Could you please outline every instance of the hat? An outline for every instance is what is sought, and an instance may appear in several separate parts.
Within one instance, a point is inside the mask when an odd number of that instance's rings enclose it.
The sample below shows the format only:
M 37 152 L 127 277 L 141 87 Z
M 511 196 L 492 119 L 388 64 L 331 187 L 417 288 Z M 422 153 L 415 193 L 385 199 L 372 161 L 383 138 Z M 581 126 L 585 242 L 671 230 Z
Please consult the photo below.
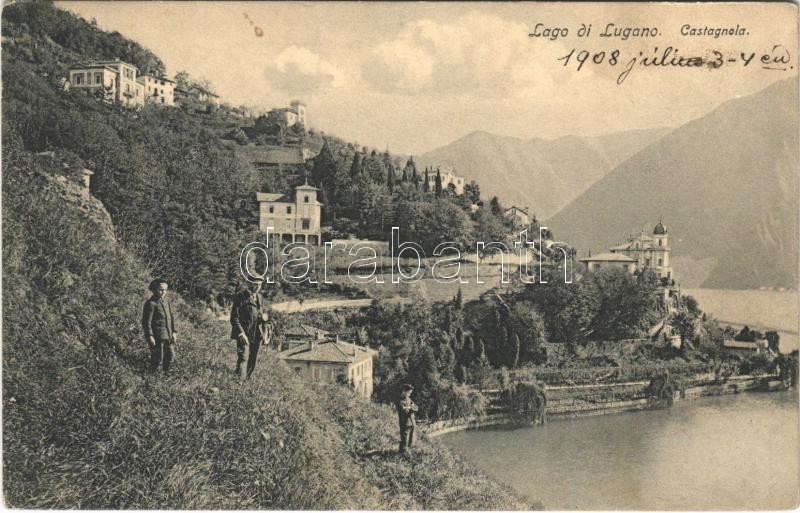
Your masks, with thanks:
M 155 292 L 158 288 L 161 283 L 163 283 L 169 286 L 169 284 L 166 279 L 158 278 L 153 280 L 152 280 L 148 286 L 148 288 L 151 292 Z
M 410 384 L 407 383 L 402 385 L 402 391 L 413 391 L 414 389 L 414 387 Z

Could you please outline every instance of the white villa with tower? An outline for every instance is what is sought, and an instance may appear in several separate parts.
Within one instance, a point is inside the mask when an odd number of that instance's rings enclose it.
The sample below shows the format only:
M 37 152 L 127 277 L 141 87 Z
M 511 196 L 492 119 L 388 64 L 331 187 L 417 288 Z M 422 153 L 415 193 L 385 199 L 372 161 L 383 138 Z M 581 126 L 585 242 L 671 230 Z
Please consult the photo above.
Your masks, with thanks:
M 652 237 L 642 232 L 636 237 L 631 236 L 627 243 L 610 248 L 609 252 L 587 257 L 579 261 L 585 263 L 590 272 L 609 267 L 617 267 L 625 269 L 631 273 L 638 270 L 651 269 L 658 277 L 668 279 L 673 278 L 672 269 L 670 265 L 670 248 L 668 242 L 668 231 L 661 221 L 653 228 Z
M 294 100 L 290 103 L 290 107 L 278 108 L 270 110 L 267 114 L 268 119 L 282 122 L 288 127 L 298 124 L 304 126 L 308 126 L 307 119 L 307 106 L 302 100 Z
M 259 228 L 263 233 L 271 229 L 273 237 L 280 242 L 285 243 L 301 242 L 316 245 L 321 245 L 321 211 L 322 203 L 318 201 L 317 193 L 319 189 L 306 183 L 295 188 L 294 198 L 278 193 L 256 193 L 256 197 L 259 204 Z

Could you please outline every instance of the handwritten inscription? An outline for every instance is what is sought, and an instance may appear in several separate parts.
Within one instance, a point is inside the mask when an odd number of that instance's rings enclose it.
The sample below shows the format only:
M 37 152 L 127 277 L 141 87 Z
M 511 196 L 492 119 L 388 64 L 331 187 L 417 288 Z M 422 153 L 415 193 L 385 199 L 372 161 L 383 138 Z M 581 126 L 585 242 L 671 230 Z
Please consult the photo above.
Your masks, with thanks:
M 586 65 L 603 65 L 613 67 L 620 66 L 621 70 L 616 81 L 618 85 L 622 84 L 636 67 L 647 67 L 657 69 L 680 67 L 681 68 L 703 68 L 716 69 L 726 66 L 739 66 L 745 69 L 752 64 L 766 70 L 785 71 L 795 68 L 791 65 L 792 58 L 788 48 L 779 44 L 764 52 L 755 52 L 747 51 L 725 54 L 717 50 L 710 50 L 703 56 L 683 56 L 678 49 L 671 46 L 664 48 L 655 47 L 650 54 L 640 51 L 632 56 L 623 50 L 603 51 L 579 50 L 575 48 L 565 55 L 557 59 L 565 67 L 574 66 L 579 73 Z

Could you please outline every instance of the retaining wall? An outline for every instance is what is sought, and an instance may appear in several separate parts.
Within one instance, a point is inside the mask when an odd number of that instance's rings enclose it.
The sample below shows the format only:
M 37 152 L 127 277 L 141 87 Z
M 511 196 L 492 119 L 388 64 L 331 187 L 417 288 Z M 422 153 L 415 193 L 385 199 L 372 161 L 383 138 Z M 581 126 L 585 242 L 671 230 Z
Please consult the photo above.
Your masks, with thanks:
M 565 420 L 583 417 L 613 414 L 648 409 L 648 402 L 646 398 L 638 399 L 611 401 L 599 403 L 587 403 L 583 401 L 576 401 L 571 404 L 559 404 L 558 409 L 554 411 L 547 410 L 547 421 Z M 683 393 L 676 391 L 672 401 L 690 400 L 699 397 L 732 394 L 755 390 L 763 390 L 762 384 L 764 377 L 744 376 L 733 376 L 723 383 L 711 383 L 693 386 L 686 389 Z M 421 431 L 429 438 L 440 436 L 448 433 L 497 425 L 512 424 L 506 413 L 495 413 L 479 417 L 472 417 L 434 422 L 420 427 Z M 560 392 L 565 392 L 572 388 L 577 394 L 587 387 L 577 386 L 575 387 L 558 387 Z M 618 386 L 635 385 L 641 385 L 642 381 L 634 383 L 619 383 Z M 768 391 L 775 389 L 770 383 L 767 387 Z

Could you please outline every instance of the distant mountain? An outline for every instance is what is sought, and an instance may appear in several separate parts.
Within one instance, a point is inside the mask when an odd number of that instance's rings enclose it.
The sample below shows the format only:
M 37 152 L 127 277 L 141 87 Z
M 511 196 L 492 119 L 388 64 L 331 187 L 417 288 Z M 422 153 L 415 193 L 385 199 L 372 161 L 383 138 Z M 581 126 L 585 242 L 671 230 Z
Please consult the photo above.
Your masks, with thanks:
M 796 287 L 798 279 L 798 95 L 796 78 L 776 83 L 755 94 L 726 102 L 705 116 L 676 129 L 618 166 L 546 223 L 561 240 L 568 241 L 584 255 L 589 249 L 596 252 L 623 241 L 626 235 L 647 224 L 651 230 L 661 216 L 670 231 L 673 261 L 678 279 L 686 286 L 722 288 Z
M 597 137 L 568 136 L 553 140 L 513 138 L 477 131 L 449 144 L 419 156 L 417 160 L 422 167 L 446 164 L 455 167 L 457 174 L 479 183 L 484 199 L 497 194 L 503 204 L 530 207 L 539 218 L 549 217 L 565 206 L 617 165 L 668 132 L 668 128 L 626 131 Z

